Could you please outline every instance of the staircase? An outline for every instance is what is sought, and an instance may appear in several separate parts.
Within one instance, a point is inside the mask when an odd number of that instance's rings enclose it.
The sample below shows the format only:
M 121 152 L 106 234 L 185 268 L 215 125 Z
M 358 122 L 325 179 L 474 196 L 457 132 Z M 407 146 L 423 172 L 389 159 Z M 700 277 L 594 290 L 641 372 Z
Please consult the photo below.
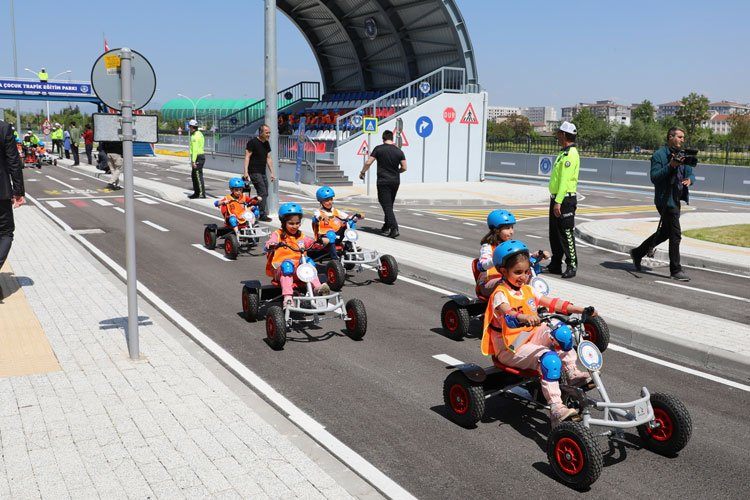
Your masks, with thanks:
M 333 160 L 328 160 L 318 159 L 316 172 L 317 182 L 318 185 L 340 186 L 351 186 L 353 184 Z

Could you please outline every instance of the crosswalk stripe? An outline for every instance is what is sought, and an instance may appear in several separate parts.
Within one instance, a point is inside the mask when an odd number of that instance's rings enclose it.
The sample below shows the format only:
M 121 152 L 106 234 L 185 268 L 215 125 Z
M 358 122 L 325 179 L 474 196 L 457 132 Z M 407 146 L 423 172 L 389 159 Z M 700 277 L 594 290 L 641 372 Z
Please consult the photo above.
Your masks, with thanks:
M 101 199 L 93 199 L 92 201 L 97 204 L 101 206 L 112 206 L 113 204 L 108 201 Z
M 150 205 L 157 204 L 160 203 L 150 198 L 142 197 L 136 197 L 137 200 Z
M 65 208 L 65 205 L 58 201 L 49 201 L 47 202 L 51 207 L 56 208 Z
M 169 232 L 169 230 L 150 221 L 146 220 L 143 221 L 143 223 L 152 227 L 162 232 Z

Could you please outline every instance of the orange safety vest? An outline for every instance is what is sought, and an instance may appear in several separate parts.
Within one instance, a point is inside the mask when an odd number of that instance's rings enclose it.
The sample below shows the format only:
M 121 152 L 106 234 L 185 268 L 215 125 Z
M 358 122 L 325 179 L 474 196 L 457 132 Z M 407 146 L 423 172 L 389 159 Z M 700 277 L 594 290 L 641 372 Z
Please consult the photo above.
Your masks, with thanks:
M 274 272 L 284 260 L 289 259 L 295 262 L 295 269 L 300 256 L 299 247 L 300 249 L 300 243 L 304 238 L 304 234 L 300 231 L 297 236 L 289 235 L 280 229 L 275 232 L 277 234 L 279 243 L 282 243 L 291 247 L 279 246 L 274 251 L 269 253 L 267 259 L 266 274 L 271 277 L 274 277 Z
M 501 276 L 499 272 L 493 264 L 488 270 L 480 272 L 477 277 L 477 283 L 485 283 L 490 280 Z M 493 253 L 497 246 L 497 245 L 492 246 Z
M 324 235 L 327 231 L 332 230 L 337 233 L 345 223 L 341 219 L 339 210 L 333 207 L 330 213 L 321 207 L 320 212 L 321 216 L 326 218 L 326 220 L 319 218 L 317 224 L 316 235 L 316 241 L 320 235 Z
M 533 326 L 510 327 L 506 324 L 505 315 L 497 315 L 493 307 L 495 295 L 499 293 L 503 293 L 512 309 L 520 314 L 530 314 L 536 312 L 537 302 L 533 289 L 528 284 L 521 287 L 522 296 L 518 297 L 504 284 L 500 284 L 493 292 L 489 299 L 485 313 L 481 348 L 483 355 L 495 355 L 501 350 L 492 342 L 491 330 L 500 331 L 504 344 L 504 348 L 513 352 L 528 341 L 534 328 Z
M 246 210 L 245 203 L 251 203 L 253 199 L 243 193 L 242 197 L 239 199 L 234 198 L 231 194 L 226 195 L 221 201 L 227 204 L 225 205 L 220 205 L 222 213 L 227 220 L 232 215 L 236 216 L 240 224 L 244 224 L 248 221 L 243 217 Z

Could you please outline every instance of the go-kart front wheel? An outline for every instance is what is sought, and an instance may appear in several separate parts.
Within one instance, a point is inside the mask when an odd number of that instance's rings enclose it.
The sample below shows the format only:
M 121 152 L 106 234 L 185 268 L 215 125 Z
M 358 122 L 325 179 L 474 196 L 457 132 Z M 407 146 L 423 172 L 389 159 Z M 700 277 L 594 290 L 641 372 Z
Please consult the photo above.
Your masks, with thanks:
M 345 309 L 348 319 L 345 323 L 348 334 L 353 340 L 360 340 L 365 335 L 367 328 L 367 316 L 364 303 L 359 299 L 354 298 L 346 302 Z
M 378 269 L 378 274 L 381 282 L 388 284 L 391 284 L 395 282 L 398 276 L 398 265 L 396 259 L 390 255 L 383 255 L 380 259 L 380 266 Z
M 464 374 L 459 371 L 454 371 L 444 380 L 443 393 L 444 403 L 447 409 L 447 414 L 450 419 L 463 427 L 472 428 L 482 419 L 485 409 L 485 396 L 483 387 L 479 384 L 468 379 Z
M 332 291 L 340 291 L 344 285 L 346 277 L 346 272 L 342 263 L 337 260 L 331 260 L 326 265 L 326 279 L 329 286 Z
M 602 352 L 606 351 L 610 340 L 610 334 L 608 325 L 603 318 L 597 315 L 598 316 L 589 317 L 584 324 L 584 339 L 593 342 L 599 349 Z
M 212 225 L 207 225 L 204 230 L 204 245 L 207 249 L 212 250 L 216 248 L 217 238 L 217 231 L 216 227 Z
M 242 296 L 242 304 L 244 316 L 246 321 L 251 322 L 256 321 L 258 317 L 258 313 L 260 305 L 260 298 L 258 294 L 253 292 L 246 287 L 243 287 Z
M 554 428 L 549 436 L 547 446 L 547 454 L 550 465 L 560 480 L 566 484 L 576 489 L 586 489 L 597 480 L 600 475 L 603 465 L 603 459 L 602 454 L 591 431 L 579 422 L 565 421 Z
M 469 334 L 470 318 L 468 311 L 453 300 L 444 303 L 441 313 L 441 321 L 445 334 L 450 338 L 454 340 L 459 340 Z
M 224 247 L 225 255 L 228 259 L 235 260 L 237 259 L 239 252 L 239 244 L 238 240 L 237 235 L 233 233 L 230 233 L 225 236 L 224 243 Z
M 282 349 L 286 342 L 286 324 L 283 309 L 279 306 L 271 306 L 268 310 L 266 316 L 266 326 L 267 340 L 270 347 L 275 350 L 279 350 Z
M 688 410 L 680 400 L 672 395 L 661 393 L 653 393 L 650 399 L 654 412 L 653 428 L 649 423 L 637 427 L 639 434 L 644 443 L 645 447 L 659 454 L 667 456 L 673 456 L 687 445 L 692 433 L 692 421 Z

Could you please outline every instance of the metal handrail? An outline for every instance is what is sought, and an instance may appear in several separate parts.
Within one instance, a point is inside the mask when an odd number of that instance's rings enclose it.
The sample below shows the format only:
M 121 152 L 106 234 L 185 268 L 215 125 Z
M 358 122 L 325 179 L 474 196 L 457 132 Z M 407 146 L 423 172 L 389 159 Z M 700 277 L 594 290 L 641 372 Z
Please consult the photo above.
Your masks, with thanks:
M 467 89 L 465 68 L 441 67 L 394 90 L 338 117 L 336 121 L 336 135 L 337 147 L 343 143 L 349 141 L 362 134 L 361 130 L 352 133 L 346 140 L 342 140 L 341 125 L 346 120 L 353 116 L 372 108 L 372 116 L 375 116 L 377 108 L 394 108 L 395 112 L 384 119 L 386 121 L 395 118 L 424 101 L 446 92 L 455 93 L 464 93 Z

